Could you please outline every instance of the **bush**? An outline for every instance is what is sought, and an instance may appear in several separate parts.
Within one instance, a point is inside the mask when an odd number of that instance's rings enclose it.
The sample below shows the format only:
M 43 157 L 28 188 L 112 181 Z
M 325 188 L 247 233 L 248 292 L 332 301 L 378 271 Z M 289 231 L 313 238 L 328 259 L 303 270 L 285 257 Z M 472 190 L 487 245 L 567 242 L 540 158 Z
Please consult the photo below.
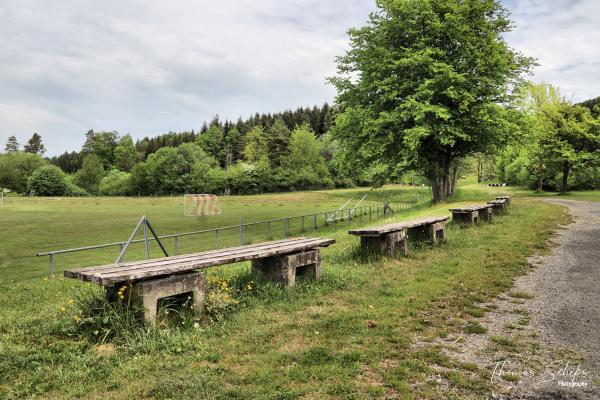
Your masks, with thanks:
M 36 195 L 43 196 L 60 196 L 69 195 L 69 186 L 67 182 L 66 175 L 57 167 L 53 165 L 46 165 L 35 170 L 29 179 L 29 190 L 34 191 Z
M 89 196 L 89 192 L 74 183 L 74 176 L 70 175 L 67 175 L 66 180 L 68 188 L 68 192 L 67 195 L 72 196 Z
M 39 155 L 31 153 L 19 152 L 4 154 L 0 154 L 0 187 L 4 187 L 19 193 L 26 193 L 28 188 L 28 181 L 33 172 L 40 167 L 48 163 Z
M 111 170 L 101 181 L 99 186 L 99 190 L 101 195 L 113 196 L 126 196 L 132 194 L 132 181 L 130 173 L 124 172 L 117 170 Z

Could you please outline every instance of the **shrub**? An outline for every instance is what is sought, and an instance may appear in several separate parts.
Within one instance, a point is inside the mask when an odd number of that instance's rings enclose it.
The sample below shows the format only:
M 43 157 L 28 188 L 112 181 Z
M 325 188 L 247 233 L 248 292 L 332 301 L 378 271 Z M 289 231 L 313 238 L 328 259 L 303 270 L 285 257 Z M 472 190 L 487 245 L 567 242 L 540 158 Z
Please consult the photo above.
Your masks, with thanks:
M 99 186 L 99 190 L 101 195 L 115 196 L 124 196 L 128 195 L 132 193 L 132 181 L 130 173 L 124 172 L 117 170 L 111 170 L 101 181 Z
M 35 194 L 42 196 L 60 196 L 69 195 L 69 186 L 67 182 L 66 175 L 57 167 L 53 165 L 46 165 L 35 170 L 29 179 L 29 190 L 35 191 Z

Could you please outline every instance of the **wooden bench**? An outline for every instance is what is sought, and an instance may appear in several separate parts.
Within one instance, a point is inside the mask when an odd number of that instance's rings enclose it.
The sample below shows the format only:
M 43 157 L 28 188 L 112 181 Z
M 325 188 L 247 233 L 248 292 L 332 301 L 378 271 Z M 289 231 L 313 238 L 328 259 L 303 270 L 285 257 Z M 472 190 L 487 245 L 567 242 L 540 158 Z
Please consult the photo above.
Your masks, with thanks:
M 97 283 L 104 286 L 109 300 L 114 301 L 119 298 L 119 290 L 124 287 L 134 299 L 144 306 L 146 321 L 153 321 L 156 316 L 158 299 L 190 292 L 194 294 L 194 310 L 200 314 L 204 308 L 205 281 L 204 273 L 195 271 L 217 266 L 246 261 L 252 261 L 252 272 L 263 274 L 268 278 L 284 285 L 293 286 L 297 277 L 307 277 L 320 278 L 322 269 L 319 247 L 326 247 L 336 242 L 332 239 L 310 238 L 295 238 L 189 254 L 155 259 L 67 270 L 63 273 L 65 277 Z
M 510 196 L 500 196 L 496 197 L 496 200 L 505 200 L 507 208 L 509 205 L 510 207 Z
M 506 213 L 507 209 L 508 201 L 505 199 L 497 199 L 495 200 L 489 201 L 488 204 L 489 205 L 494 208 L 494 212 L 499 213 Z
M 453 221 L 461 224 L 462 225 L 473 225 L 479 222 L 480 219 L 486 221 L 491 222 L 492 218 L 493 212 L 492 213 L 493 206 L 489 204 L 476 204 L 450 209 Z
M 416 238 L 427 237 L 432 243 L 444 239 L 445 221 L 449 218 L 446 216 L 441 217 L 429 217 L 395 223 L 372 227 L 351 230 L 347 233 L 361 237 L 361 248 L 368 252 L 373 252 L 394 257 L 400 249 L 404 255 L 408 254 L 408 246 L 407 242 L 409 233 Z

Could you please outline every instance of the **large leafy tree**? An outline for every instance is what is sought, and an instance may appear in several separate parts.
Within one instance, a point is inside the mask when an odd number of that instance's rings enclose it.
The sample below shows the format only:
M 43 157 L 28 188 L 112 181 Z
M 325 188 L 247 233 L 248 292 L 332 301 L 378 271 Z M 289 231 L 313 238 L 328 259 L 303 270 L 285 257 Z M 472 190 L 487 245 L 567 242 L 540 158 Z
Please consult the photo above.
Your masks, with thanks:
M 95 154 L 87 154 L 83 160 L 82 167 L 75 175 L 75 181 L 77 185 L 85 189 L 92 194 L 98 194 L 100 182 L 104 176 L 104 172 L 103 161 Z
M 130 135 L 129 134 L 122 136 L 114 150 L 114 161 L 115 165 L 119 170 L 127 172 L 131 171 L 131 170 L 138 160 L 139 156 L 132 139 Z
M 338 75 L 330 79 L 338 91 L 337 102 L 341 112 L 336 118 L 334 133 L 343 147 L 344 153 L 362 167 L 385 166 L 387 171 L 412 169 L 423 173 L 430 181 L 435 201 L 439 202 L 453 192 L 452 169 L 458 159 L 476 152 L 486 152 L 492 147 L 502 144 L 515 128 L 509 106 L 513 101 L 510 90 L 520 83 L 522 74 L 533 64 L 533 60 L 514 51 L 505 42 L 502 35 L 512 28 L 507 12 L 497 0 L 378 0 L 378 11 L 372 14 L 366 27 L 349 30 L 351 49 L 338 60 Z
M 86 133 L 86 140 L 82 148 L 82 153 L 87 154 L 96 154 L 102 161 L 104 168 L 108 170 L 114 164 L 114 151 L 118 144 L 119 140 L 119 133 L 115 131 L 108 131 L 96 132 L 91 130 Z

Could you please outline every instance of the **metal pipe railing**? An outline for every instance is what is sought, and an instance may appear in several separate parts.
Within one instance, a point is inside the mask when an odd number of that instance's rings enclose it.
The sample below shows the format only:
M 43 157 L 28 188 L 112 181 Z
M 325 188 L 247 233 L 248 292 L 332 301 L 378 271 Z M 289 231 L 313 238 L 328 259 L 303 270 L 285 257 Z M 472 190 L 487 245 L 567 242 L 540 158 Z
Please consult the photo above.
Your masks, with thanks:
M 383 208 L 379 205 L 365 205 L 346 210 L 348 214 L 344 215 L 344 209 L 340 209 L 336 210 L 290 217 L 275 218 L 269 220 L 250 222 L 244 223 L 242 218 L 240 218 L 240 224 L 201 230 L 157 236 L 158 240 L 167 239 L 174 239 L 175 256 L 179 254 L 180 244 L 180 238 L 190 236 L 210 233 L 214 233 L 217 249 L 220 245 L 219 236 L 219 232 L 231 229 L 239 229 L 239 237 L 240 245 L 245 244 L 244 236 L 249 237 L 248 228 L 252 226 L 267 225 L 267 237 L 271 237 L 272 233 L 271 224 L 278 222 L 283 222 L 283 233 L 286 238 L 290 233 L 290 220 L 299 219 L 301 222 L 301 232 L 305 230 L 304 218 L 310 218 L 313 232 L 319 228 L 318 220 L 318 216 L 323 216 L 323 226 L 328 226 L 332 223 L 335 228 L 338 222 L 349 221 L 353 219 L 352 212 L 355 216 L 369 215 L 369 220 L 383 216 Z M 55 250 L 36 253 L 36 256 L 48 256 L 50 263 L 50 274 L 54 274 L 55 256 L 59 254 L 64 254 L 115 247 L 119 247 L 121 252 L 128 242 L 131 244 L 136 243 L 145 243 L 157 240 L 154 236 L 146 239 L 141 239 L 108 243 L 96 245 L 85 246 L 67 249 Z M 415 206 L 417 202 L 412 203 L 398 203 L 390 205 L 395 212 L 401 209 L 407 209 Z

